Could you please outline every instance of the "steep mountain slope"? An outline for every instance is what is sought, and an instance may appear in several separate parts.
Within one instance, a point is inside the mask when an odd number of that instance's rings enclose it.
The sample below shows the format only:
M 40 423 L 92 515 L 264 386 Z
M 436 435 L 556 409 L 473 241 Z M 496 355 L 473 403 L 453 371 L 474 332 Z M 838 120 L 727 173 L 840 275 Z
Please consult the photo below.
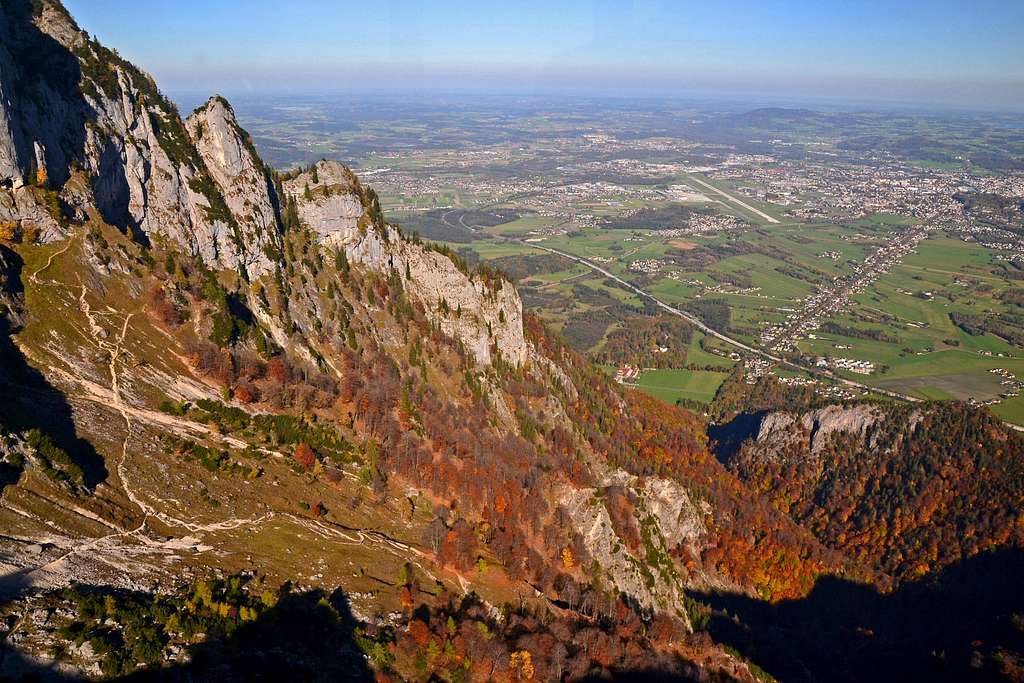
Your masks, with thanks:
M 147 75 L 83 34 L 56 0 L 4 0 L 0 17 L 0 622 L 11 655 L 0 651 L 0 677 L 50 668 L 96 677 L 160 673 L 182 681 L 280 676 L 525 681 L 658 672 L 688 680 L 750 680 L 764 674 L 710 639 L 707 626 L 762 662 L 761 633 L 733 640 L 749 624 L 739 618 L 818 602 L 823 575 L 886 581 L 879 571 L 915 575 L 907 556 L 960 528 L 969 504 L 991 511 L 976 540 L 966 539 L 942 564 L 1017 537 L 997 530 L 1018 491 L 999 488 L 1002 434 L 950 412 L 951 430 L 926 415 L 908 430 L 868 425 L 861 410 L 827 434 L 821 414 L 791 436 L 797 417 L 764 420 L 765 438 L 744 446 L 731 474 L 709 451 L 703 418 L 620 388 L 524 311 L 516 289 L 499 272 L 470 268 L 444 247 L 426 244 L 388 224 L 375 193 L 342 164 L 327 161 L 281 174 L 265 166 L 225 99 L 214 97 L 184 121 Z M 939 454 L 948 431 L 981 473 L 967 500 L 954 495 Z M 916 525 L 889 526 L 918 484 L 942 495 Z M 888 507 L 858 511 L 865 478 Z M 839 539 L 863 532 L 888 539 L 877 547 Z M 838 631 L 865 647 L 859 624 L 843 622 Z M 854 477 L 830 477 L 831 458 Z M 772 389 L 761 388 L 759 408 L 772 405 Z M 693 596 L 730 609 L 713 612 Z M 742 408 L 723 400 L 722 413 Z
M 472 665 L 488 671 L 575 672 L 634 667 L 641 651 L 669 672 L 696 660 L 727 676 L 750 677 L 746 666 L 707 641 L 686 636 L 700 610 L 687 596 L 687 588 L 721 588 L 773 597 L 803 594 L 821 571 L 840 569 L 842 562 L 771 506 L 757 501 L 709 455 L 696 417 L 621 391 L 524 315 L 515 288 L 498 273 L 468 268 L 445 249 L 411 240 L 385 221 L 375 194 L 342 165 L 329 162 L 284 175 L 265 167 L 226 101 L 214 97 L 184 122 L 148 76 L 84 35 L 57 2 L 12 0 L 3 4 L 1 219 L 4 223 L 4 399 L 3 582 L 11 641 L 47 657 L 74 632 L 95 646 L 62 650 L 68 665 L 126 673 L 137 663 L 156 664 L 182 644 L 181 622 L 141 634 L 128 628 L 115 637 L 150 644 L 104 650 L 103 626 L 72 610 L 69 622 L 36 624 L 24 592 L 79 583 L 169 594 L 181 581 L 246 571 L 263 586 L 298 580 L 307 587 L 344 588 L 359 619 L 379 627 L 377 645 L 411 634 L 403 656 L 374 663 L 405 675 L 422 665 L 448 678 L 468 661 L 456 636 L 459 619 L 476 619 L 475 600 L 443 602 L 437 582 L 480 595 L 480 608 L 518 649 Z M 534 613 L 567 629 L 561 655 L 514 644 L 527 631 L 544 641 Z M 203 597 L 192 609 L 230 611 L 225 627 L 262 612 L 233 590 L 226 598 Z M 495 619 L 528 620 L 509 630 Z M 454 653 L 429 654 L 449 642 Z
M 798 414 L 779 412 L 763 415 L 755 436 L 729 459 L 729 466 L 737 475 L 814 533 L 823 543 L 901 580 L 918 577 L 986 550 L 1024 541 L 1024 438 L 984 411 L 953 402 L 919 406 L 832 406 Z
M 0 220 L 18 220 L 41 233 L 44 243 L 68 234 L 68 218 L 83 218 L 86 211 L 95 208 L 107 223 L 129 231 L 142 241 L 164 236 L 207 263 L 236 270 L 241 266 L 266 263 L 260 255 L 266 245 L 274 246 L 276 235 L 266 220 L 252 219 L 247 212 L 238 214 L 251 230 L 246 234 L 224 200 L 224 186 L 218 186 L 183 125 L 173 104 L 159 92 L 152 78 L 81 32 L 65 10 L 56 3 L 13 0 L 4 3 L 0 19 L 0 88 L 5 101 L 0 116 L 0 164 L 5 170 L 3 183 L 9 190 L 0 206 Z M 219 163 L 223 181 L 228 156 L 218 157 L 213 147 L 225 144 L 224 134 L 238 133 L 216 125 L 211 133 L 212 141 L 200 147 Z M 245 175 L 246 169 L 236 168 L 235 175 Z

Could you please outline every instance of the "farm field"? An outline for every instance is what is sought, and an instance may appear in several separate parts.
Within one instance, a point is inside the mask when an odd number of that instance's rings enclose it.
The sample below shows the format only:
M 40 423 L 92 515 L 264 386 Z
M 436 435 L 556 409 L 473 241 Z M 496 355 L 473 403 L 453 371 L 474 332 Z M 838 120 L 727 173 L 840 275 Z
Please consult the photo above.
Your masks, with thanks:
M 991 217 L 981 217 L 982 230 L 972 233 L 952 196 L 966 186 L 999 188 L 998 174 L 975 173 L 968 164 L 931 156 L 932 147 L 893 152 L 880 163 L 873 148 L 848 149 L 836 144 L 835 132 L 852 121 L 833 121 L 825 128 L 759 111 L 740 138 L 714 141 L 671 131 L 692 119 L 649 112 L 593 114 L 583 124 L 572 115 L 526 104 L 513 119 L 483 107 L 420 120 L 401 113 L 386 127 L 365 115 L 357 126 L 332 128 L 280 122 L 281 112 L 259 106 L 252 121 L 258 143 L 267 146 L 282 166 L 326 149 L 347 160 L 378 192 L 390 218 L 427 240 L 445 243 L 469 263 L 488 262 L 515 270 L 526 309 L 539 315 L 581 352 L 595 355 L 633 316 L 657 313 L 648 301 L 579 266 L 556 263 L 539 246 L 583 257 L 663 301 L 702 317 L 720 332 L 749 345 L 773 344 L 770 329 L 785 329 L 816 294 L 858 274 L 866 261 L 900 235 L 920 231 L 922 238 L 831 309 L 793 339 L 783 352 L 806 366 L 823 360 L 848 379 L 918 397 L 986 401 L 998 415 L 1024 422 L 1021 399 L 1013 397 L 1013 377 L 1024 377 L 1024 303 L 1014 292 L 1024 282 L 1020 243 L 990 249 Z M 913 122 L 913 132 L 960 146 L 965 159 L 980 148 L 966 126 Z M 696 391 L 692 379 L 657 377 L 656 393 L 668 401 Z M 874 129 L 883 143 L 892 141 L 893 121 L 855 117 L 857 136 Z M 691 343 L 685 360 L 692 365 L 726 367 L 730 362 Z M 849 360 L 873 363 L 871 374 L 856 374 L 838 367 Z M 308 103 L 311 111 L 350 104 Z M 267 140 L 269 121 L 276 121 L 277 140 Z M 379 102 L 369 107 L 375 114 L 388 108 Z
M 682 239 L 652 231 L 591 227 L 564 234 L 532 235 L 530 243 L 485 235 L 468 245 L 451 244 L 454 249 L 469 249 L 483 261 L 516 255 L 531 258 L 543 255 L 532 243 L 585 257 L 672 305 L 688 309 L 705 301 L 726 306 L 729 320 L 723 331 L 747 343 L 755 343 L 766 325 L 779 324 L 823 283 L 847 275 L 905 219 L 882 215 L 847 224 L 763 224 L 740 235 L 692 235 Z M 1001 278 L 988 249 L 934 233 L 896 266 L 853 297 L 848 307 L 827 319 L 835 328 L 820 329 L 799 343 L 800 352 L 810 358 L 837 357 L 873 362 L 876 371 L 868 376 L 839 370 L 840 375 L 869 385 L 922 398 L 997 401 L 1008 389 L 991 369 L 1003 369 L 1024 378 L 1024 350 L 991 333 L 970 333 L 953 322 L 951 314 L 984 315 L 1015 312 L 1000 298 L 1012 284 Z M 585 350 L 596 349 L 627 312 L 644 310 L 641 298 L 599 276 L 589 276 L 583 265 L 532 275 L 519 284 L 527 290 L 527 302 L 573 342 L 585 339 Z M 641 377 L 640 388 L 670 403 L 680 398 L 708 401 L 719 384 L 719 377 L 659 372 Z M 510 236 L 543 226 L 545 219 L 524 218 L 488 229 Z M 697 365 L 725 366 L 729 362 L 692 344 L 687 361 Z M 995 411 L 1008 420 L 1022 420 L 1020 401 L 1011 400 Z
M 694 400 L 705 403 L 712 401 L 718 388 L 724 381 L 727 375 L 719 372 L 680 370 L 646 370 L 640 375 L 635 384 L 630 385 L 655 397 L 673 404 L 679 398 Z
M 820 332 L 799 345 L 804 352 L 817 356 L 834 356 L 871 361 L 879 367 L 877 372 L 861 380 L 868 384 L 924 398 L 992 401 L 1007 393 L 1007 386 L 990 370 L 1002 369 L 1024 378 L 1024 350 L 991 332 L 969 331 L 954 323 L 954 316 L 1015 316 L 1015 307 L 1004 302 L 1003 296 L 1016 285 L 999 277 L 988 249 L 937 235 L 925 241 L 900 264 L 854 298 L 853 305 L 843 314 L 833 319 L 844 333 Z M 1012 399 L 1004 407 L 994 406 L 994 410 L 1006 419 L 1021 420 L 1019 401 Z

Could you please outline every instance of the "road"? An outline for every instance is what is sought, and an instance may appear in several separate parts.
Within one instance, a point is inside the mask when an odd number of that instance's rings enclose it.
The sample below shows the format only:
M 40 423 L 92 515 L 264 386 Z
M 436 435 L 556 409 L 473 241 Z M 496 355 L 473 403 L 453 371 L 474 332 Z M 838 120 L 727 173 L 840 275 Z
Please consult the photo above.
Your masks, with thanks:
M 762 347 L 780 350 L 796 350 L 798 341 L 820 326 L 821 322 L 830 318 L 836 313 L 849 305 L 853 294 L 864 290 L 867 286 L 892 269 L 922 241 L 927 238 L 927 230 L 914 226 L 892 237 L 889 242 L 868 256 L 862 263 L 855 267 L 852 274 L 836 278 L 832 283 L 820 286 L 815 294 L 805 299 L 799 309 L 793 312 L 780 324 L 773 325 L 762 332 L 759 341 Z
M 830 379 L 836 383 L 911 403 L 921 403 L 922 399 L 906 394 L 868 385 L 842 377 L 828 370 L 804 366 L 747 344 L 717 331 L 709 327 L 693 315 L 667 304 L 651 294 L 638 288 L 598 265 L 584 258 L 565 252 L 514 238 L 505 239 L 531 248 L 555 254 L 576 262 L 617 282 L 640 296 L 648 299 L 664 310 L 686 320 L 706 334 L 736 348 L 795 370 Z M 782 224 L 778 220 L 713 186 L 689 174 L 689 179 L 751 211 L 765 219 L 769 223 L 783 225 L 801 225 L 800 223 Z M 541 191 L 531 191 L 505 198 L 478 208 L 483 209 L 514 199 L 537 194 Z M 1024 427 L 1007 421 L 1002 422 L 1017 432 L 1024 432 Z M 441 218 L 444 222 L 453 227 L 447 220 L 450 211 Z M 461 227 L 470 227 L 463 223 Z
M 915 403 L 923 401 L 913 396 L 871 386 L 841 377 L 830 371 L 807 367 L 752 346 L 715 330 L 704 323 L 692 314 L 667 304 L 651 294 L 637 287 L 591 261 L 569 253 L 520 240 L 510 240 L 529 247 L 558 255 L 576 262 L 601 274 L 626 287 L 640 296 L 648 299 L 664 310 L 688 321 L 705 334 L 746 352 L 796 370 L 826 377 L 838 383 L 905 401 Z M 1016 429 L 1024 432 L 1024 429 L 1011 424 Z

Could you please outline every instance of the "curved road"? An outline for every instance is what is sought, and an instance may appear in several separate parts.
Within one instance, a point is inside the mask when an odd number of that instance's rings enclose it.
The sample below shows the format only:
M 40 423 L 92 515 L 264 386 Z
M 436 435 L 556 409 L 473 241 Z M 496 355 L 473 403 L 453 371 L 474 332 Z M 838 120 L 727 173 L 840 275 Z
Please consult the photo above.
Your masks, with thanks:
M 715 330 L 691 314 L 667 304 L 651 294 L 626 281 L 604 268 L 580 256 L 525 241 L 521 239 L 504 238 L 508 241 L 557 255 L 576 262 L 613 280 L 639 295 L 652 301 L 667 312 L 685 319 L 706 334 L 734 347 L 795 370 L 829 378 L 837 383 L 882 395 L 895 399 L 915 403 L 924 402 L 920 398 L 906 394 L 868 385 L 839 376 L 829 370 L 807 367 L 752 346 Z M 504 198 L 501 201 L 477 208 L 486 208 L 515 199 L 537 194 L 541 191 L 530 191 Z M 1024 432 L 1024 427 L 1004 420 L 1004 424 L 1017 431 Z M 448 222 L 447 217 L 457 209 L 451 209 L 442 216 L 442 221 L 452 227 L 457 227 Z M 714 187 L 708 186 L 713 190 L 730 198 L 735 199 Z M 477 230 L 480 228 L 467 226 L 460 218 L 463 227 Z M 765 216 L 770 222 L 779 223 L 775 219 Z M 702 185 L 707 184 L 693 177 Z
M 626 281 L 604 268 L 582 257 L 558 250 L 519 240 L 510 240 L 532 248 L 555 254 L 583 265 L 626 287 L 640 296 L 649 299 L 661 308 L 688 321 L 704 333 L 739 349 L 779 364 L 798 370 L 827 377 L 839 383 L 909 402 L 922 402 L 919 398 L 897 392 L 870 386 L 838 376 L 830 371 L 807 367 L 747 344 L 711 328 L 692 314 L 667 304 L 651 294 Z M 1023 429 L 1014 425 L 1010 425 L 1017 429 Z
M 686 320 L 706 334 L 747 352 L 788 367 L 815 375 L 827 377 L 838 383 L 912 403 L 920 403 L 922 399 L 898 392 L 871 386 L 841 377 L 830 371 L 807 367 L 752 346 L 714 330 L 693 315 L 663 302 L 656 297 L 626 281 L 604 268 L 586 259 L 569 253 L 521 240 L 509 240 L 525 246 L 561 256 L 585 266 L 613 280 L 639 295 L 652 301 L 661 308 Z M 1004 424 L 1017 432 L 1024 432 L 1024 426 L 1019 425 L 1003 420 Z

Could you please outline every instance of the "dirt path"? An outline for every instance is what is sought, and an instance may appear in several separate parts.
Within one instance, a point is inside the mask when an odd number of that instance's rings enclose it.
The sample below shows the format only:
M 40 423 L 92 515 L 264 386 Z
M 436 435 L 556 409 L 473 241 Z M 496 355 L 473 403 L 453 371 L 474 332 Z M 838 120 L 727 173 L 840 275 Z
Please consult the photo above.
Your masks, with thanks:
M 55 258 L 64 254 L 69 250 L 73 243 L 73 238 L 69 238 L 62 249 L 50 255 L 45 264 L 38 269 L 29 276 L 30 281 L 34 284 L 58 285 L 60 283 L 48 282 L 42 282 L 38 279 L 38 275 L 51 266 Z
M 374 544 L 419 566 L 427 575 L 432 574 L 416 560 L 425 558 L 424 552 L 375 530 L 342 528 L 283 512 L 273 511 L 244 518 L 234 518 L 203 524 L 183 520 L 155 508 L 132 485 L 128 470 L 130 448 L 139 420 L 178 433 L 216 437 L 238 449 L 248 445 L 240 439 L 216 434 L 208 427 L 184 419 L 131 405 L 124 397 L 120 367 L 125 363 L 125 344 L 135 312 L 126 313 L 114 342 L 107 340 L 108 334 L 96 318 L 117 314 L 94 311 L 88 299 L 88 287 L 79 281 L 78 306 L 86 320 L 88 336 L 97 348 L 110 355 L 107 364 L 110 386 L 105 386 L 56 368 L 50 370 L 70 383 L 83 387 L 86 399 L 112 407 L 118 411 L 125 423 L 125 435 L 116 469 L 121 489 L 142 516 L 142 521 L 131 529 L 103 519 L 96 520 L 111 529 L 111 533 L 89 539 L 73 545 L 55 558 L 22 570 L 30 586 L 40 574 L 58 574 L 75 557 L 89 552 L 91 557 L 125 573 L 131 568 L 116 560 L 125 557 L 121 551 L 114 557 L 105 557 L 103 552 L 125 548 L 112 543 L 120 539 L 132 539 L 147 548 L 176 552 L 202 552 L 214 548 L 201 542 L 205 534 L 260 526 L 279 517 L 335 543 L 354 545 Z M 74 238 L 69 238 L 64 247 L 50 255 L 45 264 L 28 276 L 34 285 L 73 289 L 72 285 L 38 277 L 73 246 Z M 164 539 L 154 538 L 146 529 L 153 518 L 169 528 L 184 530 L 186 534 Z M 50 542 L 49 539 L 38 539 L 34 542 Z M 158 504 L 169 502 L 157 497 Z M 274 452 L 273 455 L 284 458 L 282 454 Z

